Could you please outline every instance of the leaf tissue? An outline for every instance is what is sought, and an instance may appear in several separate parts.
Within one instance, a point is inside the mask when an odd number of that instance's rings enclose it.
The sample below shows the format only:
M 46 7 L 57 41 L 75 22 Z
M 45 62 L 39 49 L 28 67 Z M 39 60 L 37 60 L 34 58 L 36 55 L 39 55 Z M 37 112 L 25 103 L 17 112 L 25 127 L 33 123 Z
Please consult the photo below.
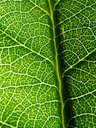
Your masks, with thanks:
M 96 1 L 94 0 L 0 0 L 0 128 L 96 128 Z

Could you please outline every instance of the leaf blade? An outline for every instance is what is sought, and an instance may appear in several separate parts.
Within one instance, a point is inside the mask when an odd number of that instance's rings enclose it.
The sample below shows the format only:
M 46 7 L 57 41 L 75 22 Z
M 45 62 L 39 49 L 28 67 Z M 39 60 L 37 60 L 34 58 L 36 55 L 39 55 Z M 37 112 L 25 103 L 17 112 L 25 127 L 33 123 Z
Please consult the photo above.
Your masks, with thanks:
M 0 2 L 1 11 L 0 24 L 1 33 L 0 36 L 1 40 L 0 47 L 1 62 L 0 69 L 1 67 L 0 78 L 0 87 L 1 85 L 0 92 L 1 99 L 0 108 L 0 119 L 4 123 L 0 123 L 0 127 L 5 127 L 5 125 L 9 124 L 15 127 L 50 127 L 48 126 L 55 127 L 60 127 L 61 125 L 59 110 L 60 101 L 59 100 L 57 84 L 56 76 L 55 74 L 53 65 L 54 61 L 53 46 L 52 31 L 49 17 L 41 7 L 39 8 L 35 5 L 30 3 L 30 1 L 7 1 L 3 2 Z M 47 9 L 48 11 L 48 8 L 46 5 Z M 41 3 L 42 6 L 42 0 Z M 47 1 L 46 4 L 47 5 Z

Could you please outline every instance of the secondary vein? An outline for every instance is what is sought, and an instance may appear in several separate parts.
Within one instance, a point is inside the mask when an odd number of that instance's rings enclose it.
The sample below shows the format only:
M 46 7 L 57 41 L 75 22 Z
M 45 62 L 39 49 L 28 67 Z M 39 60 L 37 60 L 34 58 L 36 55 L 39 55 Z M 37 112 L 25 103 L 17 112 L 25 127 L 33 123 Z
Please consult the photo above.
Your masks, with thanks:
M 96 51 L 96 48 L 94 49 L 90 52 L 87 54 L 82 58 L 72 65 L 64 71 L 62 77 L 64 77 L 64 74 L 75 67 L 77 65 L 81 62 L 83 61 L 89 56 Z
M 10 125 L 12 124 L 9 124 L 0 120 L 0 123 L 3 125 L 5 125 L 12 128 L 16 128 L 17 127 Z
M 44 56 L 41 54 L 33 50 L 21 43 L 10 35 L 4 31 L 0 29 L 1 32 L 14 41 L 21 46 L 35 54 L 43 58 L 51 63 L 54 68 L 54 65 L 52 61 L 48 58 L 45 56 Z
M 37 7 L 44 12 L 50 17 L 49 13 L 41 7 L 31 0 L 28 0 Z

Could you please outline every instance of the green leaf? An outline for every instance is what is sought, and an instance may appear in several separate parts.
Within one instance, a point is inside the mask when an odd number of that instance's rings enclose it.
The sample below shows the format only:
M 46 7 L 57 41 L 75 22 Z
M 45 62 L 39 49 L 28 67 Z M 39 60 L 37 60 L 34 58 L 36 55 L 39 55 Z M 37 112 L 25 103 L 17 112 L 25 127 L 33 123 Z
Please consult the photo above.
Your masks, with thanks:
M 42 1 L 36 2 L 32 0 L 19 1 L 15 1 L 11 0 L 12 1 L 0 1 L 0 16 L 1 14 L 0 21 L 0 62 L 0 93 L 1 97 L 0 110 L 0 124 L 2 128 L 9 127 L 18 127 L 23 128 L 21 127 L 32 128 L 30 127 L 37 128 L 45 128 L 54 127 L 58 128 L 61 124 L 60 113 L 60 104 L 57 83 L 56 76 L 54 68 L 55 68 L 55 56 L 53 53 L 54 46 L 53 39 L 53 28 L 52 28 L 48 10 L 48 4 L 46 1 Z
M 96 128 L 96 99 L 95 97 L 96 93 L 96 31 L 96 4 L 95 0 L 69 0 L 71 1 L 65 0 L 23 0 L 0 0 L 0 127 L 3 128 L 70 128 Z
M 63 61 L 63 79 L 64 77 L 63 84 L 63 88 L 65 105 L 66 121 L 66 127 L 75 128 L 95 128 L 96 126 L 96 1 L 94 0 L 69 0 L 71 1 L 65 0 L 61 0 L 56 10 L 57 15 L 57 28 L 61 28 L 59 29 L 60 33 L 59 32 L 57 36 L 60 41 L 59 49 L 61 48 L 63 49 L 59 51 L 59 53 Z

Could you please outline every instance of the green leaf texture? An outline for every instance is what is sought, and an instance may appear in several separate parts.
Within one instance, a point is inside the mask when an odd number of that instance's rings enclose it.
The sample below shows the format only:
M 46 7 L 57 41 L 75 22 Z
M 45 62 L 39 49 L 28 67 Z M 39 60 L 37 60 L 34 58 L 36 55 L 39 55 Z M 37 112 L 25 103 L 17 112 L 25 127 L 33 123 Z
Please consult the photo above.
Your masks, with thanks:
M 96 1 L 94 0 L 30 0 L 0 0 L 0 127 L 3 128 L 96 128 L 96 51 Z
M 64 80 L 63 85 L 63 89 L 65 101 L 65 105 L 66 119 L 67 122 L 66 127 L 71 128 L 95 128 L 96 126 L 96 51 L 96 1 L 94 0 L 61 0 L 56 10 L 57 15 L 58 14 L 57 18 L 58 24 L 57 22 L 57 27 L 60 28 L 60 33 L 56 36 L 60 39 L 60 43 L 59 47 L 63 49 L 59 53 L 63 60 L 63 76 Z
M 12 0 L 8 1 L 3 1 L 5 2 L 0 1 L 0 94 L 1 98 L 0 109 L 0 124 L 1 128 L 13 127 L 20 128 L 43 128 L 56 127 L 56 128 L 60 127 L 61 122 L 60 115 L 60 104 L 57 83 L 56 76 L 54 68 L 54 63 L 55 59 L 53 52 L 54 48 L 53 39 L 53 32 L 52 27 L 50 22 L 51 22 L 48 11 L 48 3 L 44 0 L 39 0 L 38 2 L 26 0 L 24 1 L 15 1 Z

